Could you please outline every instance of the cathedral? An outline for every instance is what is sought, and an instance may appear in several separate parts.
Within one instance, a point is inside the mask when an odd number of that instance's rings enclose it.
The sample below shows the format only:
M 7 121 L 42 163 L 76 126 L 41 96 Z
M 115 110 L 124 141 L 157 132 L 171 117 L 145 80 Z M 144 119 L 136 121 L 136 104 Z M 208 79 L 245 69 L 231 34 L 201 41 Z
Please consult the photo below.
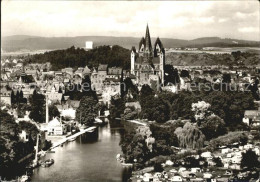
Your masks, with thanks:
M 164 76 L 165 56 L 165 52 L 162 44 L 159 38 L 157 38 L 154 45 L 154 49 L 153 50 L 148 26 L 147 24 L 145 38 L 143 36 L 139 44 L 139 47 L 137 51 L 135 47 L 132 48 L 131 53 L 131 74 L 135 75 L 137 84 L 140 85 L 147 84 L 151 86 L 152 83 L 159 84 L 163 84 L 164 82 Z

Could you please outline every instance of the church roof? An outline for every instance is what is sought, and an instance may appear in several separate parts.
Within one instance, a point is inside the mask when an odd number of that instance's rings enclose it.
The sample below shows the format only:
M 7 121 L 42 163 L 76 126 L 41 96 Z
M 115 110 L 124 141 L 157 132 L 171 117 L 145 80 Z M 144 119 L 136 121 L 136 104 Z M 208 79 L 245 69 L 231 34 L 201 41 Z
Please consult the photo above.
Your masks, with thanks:
M 136 49 L 133 45 L 131 51 L 134 51 L 132 52 L 136 53 Z M 140 45 L 139 48 L 140 50 Z
M 139 50 L 140 50 L 143 43 L 145 46 L 145 41 L 144 37 L 142 37 L 139 43 Z
M 152 52 L 152 48 L 150 35 L 149 30 L 148 23 L 146 28 L 145 43 L 145 50 L 147 50 L 151 52 Z

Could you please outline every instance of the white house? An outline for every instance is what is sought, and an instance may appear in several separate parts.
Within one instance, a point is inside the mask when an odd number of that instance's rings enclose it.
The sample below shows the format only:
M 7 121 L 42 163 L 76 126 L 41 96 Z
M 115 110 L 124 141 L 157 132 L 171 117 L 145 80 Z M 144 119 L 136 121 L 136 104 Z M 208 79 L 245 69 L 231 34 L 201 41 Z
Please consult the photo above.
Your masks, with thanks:
M 203 176 L 204 179 L 208 179 L 212 178 L 212 174 L 210 173 L 204 173 Z
M 228 148 L 223 148 L 225 149 L 221 149 L 221 153 L 224 154 L 231 152 L 230 151 L 230 149 Z
M 85 44 L 85 48 L 88 50 L 93 49 L 93 41 L 86 41 Z
M 240 164 L 241 162 L 241 157 L 234 156 L 231 161 L 232 161 L 232 164 Z
M 202 154 L 201 152 L 201 157 L 203 157 L 207 159 L 212 159 L 213 158 L 211 152 L 203 152 Z
M 66 133 L 67 131 L 67 129 L 65 125 L 60 121 L 56 118 L 55 118 L 49 122 L 48 125 L 48 134 L 51 135 L 62 135 Z

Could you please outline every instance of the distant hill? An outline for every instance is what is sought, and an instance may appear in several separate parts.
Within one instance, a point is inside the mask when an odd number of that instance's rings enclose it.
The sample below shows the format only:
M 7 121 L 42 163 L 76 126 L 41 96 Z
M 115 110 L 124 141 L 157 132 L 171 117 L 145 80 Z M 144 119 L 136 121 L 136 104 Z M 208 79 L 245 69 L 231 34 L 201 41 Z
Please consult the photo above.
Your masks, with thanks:
M 43 37 L 23 35 L 16 35 L 10 36 L 2 37 L 1 44 L 1 48 L 5 51 L 9 52 L 12 51 L 29 50 L 33 51 L 34 50 L 46 50 L 63 49 L 71 47 L 73 45 L 76 47 L 84 47 L 86 41 L 94 41 L 94 46 L 109 45 L 119 45 L 125 48 L 129 49 L 133 46 L 138 47 L 139 42 L 141 38 L 131 37 L 123 37 L 101 36 L 88 36 L 66 37 Z M 254 47 L 260 46 L 260 43 L 256 41 L 252 41 L 231 39 L 222 39 L 218 37 L 203 37 L 205 38 L 200 38 L 192 40 L 188 40 L 165 38 L 160 38 L 165 48 L 182 47 L 206 47 L 210 46 L 217 47 L 247 46 Z M 152 38 L 152 42 L 154 42 L 156 38 Z

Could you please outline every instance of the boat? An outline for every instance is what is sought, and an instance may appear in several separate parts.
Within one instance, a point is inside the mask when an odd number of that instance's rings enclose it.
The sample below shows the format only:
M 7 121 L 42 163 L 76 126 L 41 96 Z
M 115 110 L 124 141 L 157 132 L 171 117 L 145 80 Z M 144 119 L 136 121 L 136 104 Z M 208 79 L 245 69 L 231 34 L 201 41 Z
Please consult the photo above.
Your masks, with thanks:
M 75 141 L 76 139 L 76 137 L 68 139 L 69 142 Z
M 51 166 L 54 162 L 54 159 L 48 159 L 43 162 L 41 164 L 42 167 L 47 167 Z

